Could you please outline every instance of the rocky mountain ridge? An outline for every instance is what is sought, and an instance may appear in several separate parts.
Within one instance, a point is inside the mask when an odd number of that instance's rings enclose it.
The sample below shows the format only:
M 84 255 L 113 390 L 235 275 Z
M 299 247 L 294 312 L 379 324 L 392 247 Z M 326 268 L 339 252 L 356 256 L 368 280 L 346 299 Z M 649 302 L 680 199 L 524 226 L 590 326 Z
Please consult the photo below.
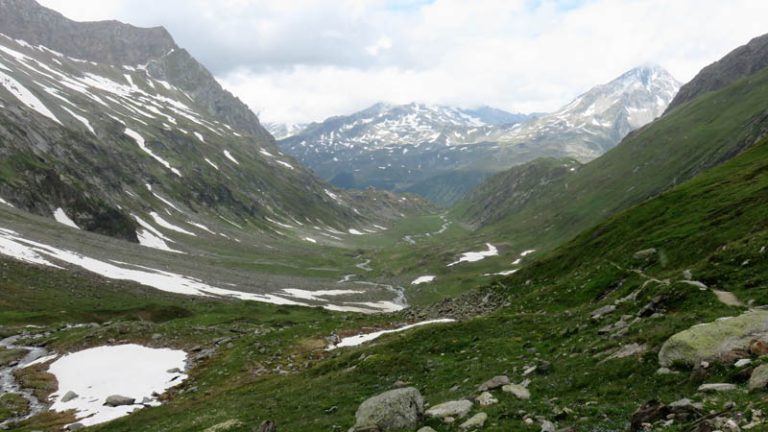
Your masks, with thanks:
M 753 39 L 743 46 L 737 48 L 721 59 L 703 69 L 688 83 L 682 86 L 678 94 L 670 104 L 668 108 L 669 111 L 705 93 L 718 90 L 740 79 L 753 74 L 768 66 L 768 35 L 763 35 Z
M 441 204 L 450 204 L 491 174 L 541 157 L 572 158 L 584 162 L 590 161 L 614 146 L 631 131 L 646 124 L 661 115 L 680 85 L 667 71 L 656 65 L 644 65 L 627 72 L 609 83 L 595 87 L 554 113 L 526 115 L 512 114 L 486 107 L 474 110 L 420 104 L 394 105 L 381 103 L 349 116 L 333 117 L 321 123 L 309 125 L 301 133 L 279 141 L 279 146 L 325 179 L 338 186 L 348 188 L 373 186 L 391 190 L 416 192 Z
M 267 232 L 283 231 L 281 222 L 294 220 L 344 228 L 384 215 L 398 217 L 409 200 L 369 191 L 370 201 L 359 195 L 334 192 L 273 145 L 273 139 L 249 109 L 221 87 L 207 70 L 166 36 L 145 51 L 143 42 L 133 47 L 133 41 L 151 41 L 158 29 L 140 29 L 114 22 L 76 23 L 29 0 L 1 0 L 4 22 L 33 24 L 0 26 L 0 136 L 4 137 L 0 151 L 0 197 L 5 202 L 43 216 L 65 215 L 73 224 L 84 229 L 157 246 L 161 244 L 148 221 L 161 214 L 163 220 L 187 233 L 205 229 L 189 226 L 192 213 L 200 219 L 194 222 L 209 227 L 217 221 L 242 227 L 251 224 Z M 128 54 L 101 56 L 101 50 L 113 50 L 110 44 L 78 55 L 79 44 L 88 42 L 93 28 L 120 40 L 114 52 Z M 73 56 L 43 45 L 5 34 L 48 34 Z M 135 65 L 123 64 L 141 59 L 147 63 Z M 66 36 L 80 41 L 69 45 Z M 104 62 L 83 59 L 100 57 Z

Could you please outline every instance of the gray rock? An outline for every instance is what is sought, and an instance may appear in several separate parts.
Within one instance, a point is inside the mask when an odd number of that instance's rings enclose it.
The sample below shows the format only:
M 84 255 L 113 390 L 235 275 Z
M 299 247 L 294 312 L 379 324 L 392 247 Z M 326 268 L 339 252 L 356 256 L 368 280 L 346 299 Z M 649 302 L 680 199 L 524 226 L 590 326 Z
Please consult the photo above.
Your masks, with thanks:
M 594 320 L 598 320 L 605 316 L 606 315 L 611 313 L 615 311 L 617 306 L 613 305 L 606 305 L 592 312 L 591 317 Z
M 417 430 L 417 432 L 437 432 L 432 428 L 428 426 L 426 426 Z
M 424 401 L 418 389 L 411 387 L 388 391 L 368 399 L 361 404 L 356 413 L 356 423 L 353 429 L 359 431 L 373 429 L 384 431 L 399 429 L 415 429 L 423 413 L 424 407 Z
M 72 391 L 69 391 L 61 398 L 61 402 L 65 403 L 70 401 L 79 397 L 80 396 L 76 393 Z
M 507 393 L 511 393 L 512 394 L 519 399 L 526 400 L 530 399 L 530 394 L 529 390 L 521 385 L 515 384 L 509 384 L 502 387 L 502 390 Z
M 78 423 L 73 423 L 65 427 L 67 428 L 64 428 L 68 431 L 76 431 L 84 429 L 85 427 L 82 423 L 76 422 Z
M 655 248 L 651 248 L 642 250 L 636 252 L 633 256 L 634 259 L 639 260 L 648 259 L 657 254 L 657 249 Z
M 692 408 L 699 409 L 703 409 L 703 403 L 695 403 L 691 401 L 691 400 L 687 398 L 682 399 L 678 400 L 669 404 L 668 407 L 673 410 L 685 409 Z
M 473 416 L 459 426 L 459 429 L 463 431 L 468 431 L 472 430 L 481 429 L 484 425 L 488 418 L 487 414 L 481 412 Z
M 478 392 L 483 392 L 495 389 L 503 386 L 511 382 L 507 375 L 501 375 L 500 376 L 496 376 L 485 382 L 478 387 Z
M 541 432 L 556 432 L 556 427 L 551 421 L 547 420 L 541 420 Z
M 624 346 L 605 359 L 607 360 L 620 359 L 632 356 L 639 355 L 645 352 L 647 348 L 644 344 L 642 345 L 636 343 L 632 343 Z
M 449 401 L 433 406 L 426 411 L 426 415 L 429 417 L 444 419 L 450 417 L 456 417 L 461 418 L 466 416 L 471 411 L 473 403 L 468 400 L 459 400 L 455 401 Z
M 751 391 L 755 391 L 765 389 L 768 385 L 768 364 L 763 364 L 754 369 L 750 377 L 748 384 L 748 389 Z
M 698 392 L 723 392 L 736 390 L 737 388 L 736 384 L 726 383 L 709 383 L 707 384 L 703 384 L 698 387 Z
M 712 322 L 694 326 L 671 337 L 664 343 L 659 353 L 659 362 L 661 366 L 668 367 L 678 364 L 690 366 L 694 366 L 703 361 L 719 361 L 729 353 L 742 351 L 747 352 L 755 341 L 768 341 L 768 311 L 760 310 L 753 310 L 736 317 L 722 318 Z
M 133 405 L 135 402 L 135 398 L 128 397 L 119 395 L 112 395 L 107 397 L 104 404 L 105 406 L 114 407 L 129 405 Z
M 683 273 L 683 278 L 687 280 L 691 280 L 693 277 L 691 270 L 684 270 Z
M 498 403 L 498 399 L 494 398 L 494 397 L 491 393 L 487 392 L 482 392 L 476 399 L 477 403 L 482 406 L 489 406 Z

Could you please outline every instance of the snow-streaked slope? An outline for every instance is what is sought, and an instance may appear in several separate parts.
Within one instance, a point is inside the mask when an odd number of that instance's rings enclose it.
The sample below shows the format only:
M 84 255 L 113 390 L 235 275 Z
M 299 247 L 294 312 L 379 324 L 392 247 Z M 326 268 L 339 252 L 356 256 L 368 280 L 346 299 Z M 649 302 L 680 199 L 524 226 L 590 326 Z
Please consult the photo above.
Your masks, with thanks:
M 13 165 L 19 181 L 0 184 L 0 190 L 6 200 L 19 208 L 50 217 L 49 209 L 61 208 L 64 213 L 74 214 L 81 229 L 118 236 L 156 249 L 173 250 L 168 240 L 145 228 L 131 227 L 133 213 L 147 219 L 154 212 L 163 220 L 171 221 L 163 212 L 202 211 L 202 219 L 225 217 L 241 227 L 253 224 L 264 230 L 272 229 L 261 215 L 266 214 L 278 219 L 320 220 L 322 224 L 337 228 L 359 224 L 368 218 L 381 222 L 380 217 L 396 217 L 400 212 L 383 213 L 366 211 L 368 204 L 381 208 L 381 203 L 371 201 L 357 206 L 358 213 L 347 204 L 351 199 L 332 199 L 321 191 L 329 189 L 311 173 L 280 152 L 254 117 L 250 128 L 237 128 L 238 123 L 210 111 L 200 98 L 218 84 L 211 76 L 193 85 L 183 81 L 174 86 L 174 77 L 165 76 L 163 67 L 167 62 L 183 61 L 177 67 L 190 65 L 190 59 L 172 50 L 145 64 L 109 64 L 83 60 L 0 34 L 0 121 L 0 125 L 20 134 L 0 143 L 1 154 L 10 159 L 28 161 L 32 152 L 36 161 L 32 166 Z M 156 224 L 183 234 L 195 235 L 181 225 L 155 220 Z M 34 182 L 51 172 L 60 173 L 44 187 Z M 148 196 L 136 186 L 149 183 L 157 186 L 157 191 Z M 51 186 L 50 182 L 66 184 L 66 192 Z M 69 23 L 70 29 L 77 29 L 77 23 Z M 115 226 L 105 227 L 99 223 L 111 223 Z M 46 118 L 59 124 L 50 125 Z
M 300 133 L 278 142 L 285 152 L 295 157 L 337 186 L 347 188 L 362 188 L 370 186 L 417 193 L 443 204 L 450 204 L 491 174 L 542 157 L 569 157 L 584 162 L 594 159 L 615 145 L 631 131 L 644 125 L 661 115 L 679 88 L 679 83 L 660 66 L 646 65 L 631 70 L 609 83 L 595 87 L 554 113 L 525 116 L 508 114 L 491 108 L 472 110 L 419 104 L 399 105 L 378 104 L 368 109 L 349 116 L 332 117 L 319 124 L 311 124 Z
M 491 139 L 503 145 L 512 146 L 520 144 L 535 145 L 552 148 L 559 148 L 561 156 L 574 158 L 584 163 L 599 156 L 614 146 L 631 131 L 648 124 L 663 113 L 680 88 L 680 84 L 666 70 L 656 65 L 646 65 L 628 71 L 609 83 L 595 87 L 583 94 L 561 109 L 553 113 L 545 115 L 534 121 L 516 128 L 505 128 L 493 134 Z

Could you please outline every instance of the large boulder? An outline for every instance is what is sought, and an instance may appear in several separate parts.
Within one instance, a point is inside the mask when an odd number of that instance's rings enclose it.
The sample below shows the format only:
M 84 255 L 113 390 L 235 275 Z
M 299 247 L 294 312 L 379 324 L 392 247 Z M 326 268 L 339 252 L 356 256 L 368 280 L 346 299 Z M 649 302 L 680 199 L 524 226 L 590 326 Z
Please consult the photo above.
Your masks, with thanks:
M 424 410 L 424 400 L 418 389 L 410 387 L 388 391 L 368 399 L 361 404 L 356 413 L 356 423 L 353 430 L 378 430 L 383 431 L 405 429 L 413 430 L 417 427 Z
M 753 310 L 736 317 L 722 318 L 710 323 L 696 325 L 669 338 L 663 345 L 659 353 L 659 365 L 666 367 L 678 365 L 694 366 L 702 361 L 719 361 L 727 354 L 735 351 L 748 352 L 752 343 L 759 342 L 768 342 L 768 311 Z

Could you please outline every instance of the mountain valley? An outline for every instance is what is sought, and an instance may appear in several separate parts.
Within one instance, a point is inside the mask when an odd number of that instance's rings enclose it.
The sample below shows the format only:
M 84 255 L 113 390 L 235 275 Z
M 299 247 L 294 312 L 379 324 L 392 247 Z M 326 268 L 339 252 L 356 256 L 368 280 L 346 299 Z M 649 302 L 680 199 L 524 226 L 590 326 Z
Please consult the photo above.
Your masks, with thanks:
M 768 264 L 768 110 L 768 39 L 763 35 L 736 49 L 682 85 L 660 66 L 645 64 L 584 93 L 554 113 L 517 114 L 486 106 L 472 110 L 443 105 L 380 103 L 357 113 L 308 124 L 264 123 L 163 28 L 142 28 L 114 21 L 78 22 L 32 0 L 0 0 L 0 430 L 31 431 L 372 432 L 401 431 L 768 431 Z

